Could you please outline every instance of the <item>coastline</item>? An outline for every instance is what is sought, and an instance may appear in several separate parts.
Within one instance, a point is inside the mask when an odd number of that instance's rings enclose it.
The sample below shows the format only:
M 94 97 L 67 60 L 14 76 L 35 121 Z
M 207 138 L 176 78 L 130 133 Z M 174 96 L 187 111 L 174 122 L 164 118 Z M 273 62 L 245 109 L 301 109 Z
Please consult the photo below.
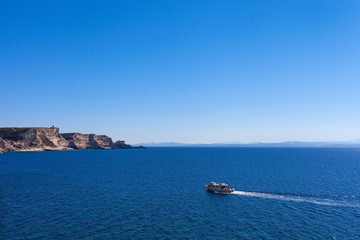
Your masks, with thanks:
M 133 146 L 126 144 L 124 140 L 121 140 L 113 142 L 112 138 L 105 135 L 74 133 L 60 133 L 58 128 L 53 126 L 49 128 L 42 127 L 10 128 L 0 128 L 0 154 L 6 152 L 31 152 L 54 151 L 71 151 L 97 149 L 122 149 L 145 148 L 144 146 Z

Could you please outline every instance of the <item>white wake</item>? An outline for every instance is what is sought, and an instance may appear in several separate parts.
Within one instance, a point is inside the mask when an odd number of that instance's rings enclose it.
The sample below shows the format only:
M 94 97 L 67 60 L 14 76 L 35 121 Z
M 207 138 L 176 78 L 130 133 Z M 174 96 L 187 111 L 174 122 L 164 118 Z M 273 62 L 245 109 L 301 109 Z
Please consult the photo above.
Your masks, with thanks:
M 294 196 L 276 194 L 266 193 L 252 192 L 238 191 L 234 191 L 232 194 L 244 196 L 261 198 L 268 199 L 273 199 L 286 201 L 299 202 L 303 202 L 321 205 L 332 206 L 354 207 L 360 207 L 360 204 L 353 204 L 348 202 L 338 201 L 330 199 L 318 199 L 308 197 Z

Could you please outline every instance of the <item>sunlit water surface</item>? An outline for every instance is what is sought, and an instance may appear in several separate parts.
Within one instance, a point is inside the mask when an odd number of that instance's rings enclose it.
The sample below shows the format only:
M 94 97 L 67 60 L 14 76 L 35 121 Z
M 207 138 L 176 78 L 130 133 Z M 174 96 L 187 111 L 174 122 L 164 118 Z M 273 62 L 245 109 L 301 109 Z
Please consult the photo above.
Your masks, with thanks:
M 101 150 L 66 152 L 8 153 L 0 155 L 0 239 L 236 239 L 360 239 L 360 149 L 271 148 L 148 148 L 127 150 Z M 203 186 L 211 181 L 225 182 L 235 187 L 236 191 L 232 194 L 225 195 L 209 193 Z

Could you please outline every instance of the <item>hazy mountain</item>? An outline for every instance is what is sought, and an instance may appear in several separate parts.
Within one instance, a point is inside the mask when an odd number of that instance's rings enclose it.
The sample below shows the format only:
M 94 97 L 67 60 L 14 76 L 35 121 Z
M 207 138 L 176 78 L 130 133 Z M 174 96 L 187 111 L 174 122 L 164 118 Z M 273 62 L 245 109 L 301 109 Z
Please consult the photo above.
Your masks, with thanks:
M 140 145 L 150 147 L 360 147 L 360 139 L 355 139 L 357 140 L 345 141 L 312 142 L 292 141 L 283 142 L 275 143 L 236 143 L 238 142 L 232 143 L 227 142 L 225 143 L 220 143 L 204 144 L 200 143 L 196 144 L 185 143 L 171 142 L 163 142 L 157 143 L 153 142 L 145 143 L 140 143 L 136 145 Z

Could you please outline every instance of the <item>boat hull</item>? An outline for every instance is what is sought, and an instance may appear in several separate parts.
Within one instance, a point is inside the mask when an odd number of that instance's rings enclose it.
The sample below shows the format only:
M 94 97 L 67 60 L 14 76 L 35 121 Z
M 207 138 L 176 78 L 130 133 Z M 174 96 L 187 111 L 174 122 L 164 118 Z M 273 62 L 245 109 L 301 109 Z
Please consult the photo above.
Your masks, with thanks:
M 234 192 L 234 188 L 228 188 L 224 189 L 211 187 L 207 185 L 206 186 L 208 191 L 216 193 L 225 194 L 229 194 L 233 192 Z

